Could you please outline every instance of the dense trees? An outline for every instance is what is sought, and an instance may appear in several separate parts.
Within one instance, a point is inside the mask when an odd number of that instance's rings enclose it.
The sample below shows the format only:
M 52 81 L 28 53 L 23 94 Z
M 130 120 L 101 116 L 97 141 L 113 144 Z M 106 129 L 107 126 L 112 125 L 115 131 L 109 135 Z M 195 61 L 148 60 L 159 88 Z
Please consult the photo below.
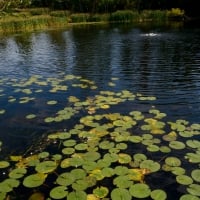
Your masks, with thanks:
M 4 10 L 17 7 L 48 7 L 52 9 L 66 9 L 70 10 L 74 12 L 89 12 L 94 13 L 98 12 L 102 13 L 105 12 L 107 13 L 112 12 L 118 10 L 130 9 L 133 10 L 156 9 L 165 10 L 163 9 L 179 8 L 184 9 L 189 16 L 196 16 L 200 15 L 199 13 L 198 4 L 198 0 L 0 0 L 0 10 Z

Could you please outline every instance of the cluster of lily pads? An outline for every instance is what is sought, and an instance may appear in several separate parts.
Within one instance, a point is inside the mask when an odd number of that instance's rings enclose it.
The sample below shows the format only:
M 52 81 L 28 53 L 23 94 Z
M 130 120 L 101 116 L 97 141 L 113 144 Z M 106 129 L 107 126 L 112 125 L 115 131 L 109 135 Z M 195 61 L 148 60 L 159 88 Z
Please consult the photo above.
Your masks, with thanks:
M 152 101 L 157 99 L 154 97 L 147 97 L 140 94 L 133 94 L 130 90 L 113 91 L 98 91 L 97 85 L 92 81 L 71 75 L 65 75 L 63 79 L 49 78 L 45 81 L 39 76 L 34 76 L 27 80 L 12 80 L 12 84 L 15 88 L 14 92 L 28 95 L 24 97 L 19 96 L 19 103 L 27 103 L 36 99 L 32 94 L 42 92 L 42 87 L 48 88 L 51 93 L 63 92 L 63 97 L 67 102 L 66 106 L 62 109 L 57 110 L 51 117 L 45 117 L 43 122 L 47 123 L 64 122 L 68 123 L 68 119 L 73 119 L 77 120 L 74 126 L 66 130 L 51 132 L 47 137 L 48 144 L 45 149 L 41 152 L 29 155 L 10 155 L 8 160 L 0 160 L 0 173 L 4 178 L 0 179 L 0 199 L 11 199 L 48 200 L 53 199 L 82 200 L 121 200 L 144 199 L 163 200 L 172 198 L 169 187 L 160 183 L 158 187 L 155 187 L 156 177 L 161 172 L 168 174 L 171 178 L 173 186 L 176 185 L 177 189 L 178 199 L 183 200 L 200 200 L 200 143 L 199 139 L 200 131 L 200 124 L 195 123 L 191 124 L 188 121 L 181 119 L 174 121 L 169 121 L 165 120 L 166 114 L 162 112 L 153 106 L 144 112 L 130 108 L 128 113 L 115 112 L 114 106 L 124 106 L 126 102 L 139 101 Z M 89 96 L 84 99 L 66 93 L 72 87 L 96 91 L 93 96 Z M 31 120 L 34 124 L 34 119 L 38 116 L 35 112 L 26 116 L 26 120 Z M 57 106 L 58 100 L 49 100 L 45 103 L 49 106 Z M 116 78 L 112 78 L 108 86 L 115 87 Z M 13 103 L 17 101 L 17 97 L 9 96 L 8 101 Z M 6 114 L 5 109 L 1 108 L 0 114 Z M 4 148 L 4 144 L 0 141 L 0 149 Z M 179 192 L 177 188 L 181 188 Z M 35 89 L 33 85 L 37 86 Z

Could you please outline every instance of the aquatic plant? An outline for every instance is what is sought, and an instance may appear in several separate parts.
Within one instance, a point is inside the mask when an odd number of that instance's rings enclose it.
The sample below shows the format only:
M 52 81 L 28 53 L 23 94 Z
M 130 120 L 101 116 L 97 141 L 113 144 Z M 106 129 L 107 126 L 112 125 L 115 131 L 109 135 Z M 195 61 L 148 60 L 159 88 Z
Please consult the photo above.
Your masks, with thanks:
M 54 78 L 45 79 L 36 75 L 24 80 L 14 81 L 12 86 L 14 93 L 18 95 L 7 98 L 9 104 L 14 103 L 22 107 L 29 105 L 37 100 L 37 86 L 41 88 L 41 94 L 45 89 L 53 97 L 60 92 L 65 100 L 61 107 L 56 98 L 50 98 L 43 103 L 47 109 L 52 108 L 54 112 L 50 116 L 30 113 L 24 116 L 24 121 L 34 123 L 34 120 L 39 120 L 48 125 L 62 122 L 67 123 L 75 122 L 64 130 L 59 130 L 48 133 L 42 145 L 33 144 L 32 148 L 41 149 L 35 152 L 30 150 L 21 155 L 9 155 L 9 159 L 1 157 L 0 164 L 0 173 L 5 175 L 0 179 L 0 199 L 35 199 L 66 199 L 71 200 L 75 199 L 88 200 L 110 199 L 114 200 L 131 199 L 148 199 L 161 200 L 170 199 L 170 184 L 154 184 L 158 178 L 163 181 L 169 174 L 173 183 L 182 188 L 178 195 L 179 200 L 193 199 L 198 200 L 200 196 L 200 174 L 199 165 L 200 143 L 198 139 L 200 132 L 200 125 L 196 123 L 192 124 L 184 120 L 166 121 L 166 114 L 151 105 L 145 112 L 131 108 L 123 113 L 117 112 L 114 108 L 133 101 L 152 102 L 156 100 L 155 96 L 147 97 L 139 93 L 135 94 L 128 90 L 117 90 L 117 84 L 108 84 L 111 90 L 99 91 L 95 82 L 72 75 L 64 75 L 62 80 Z M 67 90 L 74 89 L 91 90 L 93 95 L 83 98 L 69 94 Z M 4 150 L 4 143 L 0 141 L 0 148 Z M 7 114 L 2 106 L 2 116 Z M 9 100 L 15 98 L 14 102 Z M 24 191 L 23 195 L 19 191 Z

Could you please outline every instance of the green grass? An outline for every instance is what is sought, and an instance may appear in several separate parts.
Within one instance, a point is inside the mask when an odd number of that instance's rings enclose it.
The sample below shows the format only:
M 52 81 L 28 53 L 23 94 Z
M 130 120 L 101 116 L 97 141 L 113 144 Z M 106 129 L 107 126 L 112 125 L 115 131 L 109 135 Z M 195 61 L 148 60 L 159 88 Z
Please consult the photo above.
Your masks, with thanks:
M 165 22 L 171 20 L 179 20 L 183 18 L 184 12 L 179 9 L 173 9 L 169 11 L 151 10 L 145 10 L 141 12 L 129 10 L 122 10 L 111 13 L 101 14 L 79 13 L 72 13 L 68 10 L 64 11 L 65 10 L 57 11 L 52 11 L 47 8 L 39 8 L 35 9 L 18 9 L 10 13 L 0 12 L 0 33 L 17 32 L 28 31 L 32 31 L 51 28 L 58 28 L 56 27 L 62 28 L 67 26 L 71 23 L 80 23 L 103 22 L 118 22 L 122 23 L 143 22 L 150 21 L 161 22 Z

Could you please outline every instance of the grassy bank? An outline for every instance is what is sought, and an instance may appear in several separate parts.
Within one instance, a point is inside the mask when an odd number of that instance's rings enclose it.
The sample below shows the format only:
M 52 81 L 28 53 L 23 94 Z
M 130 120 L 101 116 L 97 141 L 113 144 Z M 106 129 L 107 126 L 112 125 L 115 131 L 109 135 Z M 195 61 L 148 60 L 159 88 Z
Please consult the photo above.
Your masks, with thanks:
M 165 10 L 166 11 L 154 10 L 155 11 L 150 10 L 146 10 L 141 12 L 128 10 L 118 11 L 108 14 L 109 13 L 103 14 L 75 13 L 71 13 L 70 11 L 52 11 L 45 8 L 39 9 L 27 9 L 15 10 L 14 12 L 8 13 L 0 12 L 0 33 L 6 34 L 12 32 L 19 32 L 40 30 L 52 28 L 63 28 L 68 26 L 74 23 L 86 23 L 97 22 L 106 23 L 104 22 L 110 23 L 114 23 L 118 22 L 123 23 L 129 23 L 149 21 L 153 21 L 164 22 L 172 20 L 182 20 L 184 12 L 179 9 L 173 9 L 169 11 Z

